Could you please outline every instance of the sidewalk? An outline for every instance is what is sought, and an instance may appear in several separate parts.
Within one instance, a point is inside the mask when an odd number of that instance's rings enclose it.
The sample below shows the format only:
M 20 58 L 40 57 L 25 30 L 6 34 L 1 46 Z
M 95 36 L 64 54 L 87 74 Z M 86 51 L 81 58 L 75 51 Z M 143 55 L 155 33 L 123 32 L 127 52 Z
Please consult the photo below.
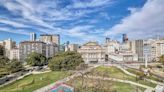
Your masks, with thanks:
M 115 66 L 120 69 L 125 73 L 128 75 L 135 77 L 138 76 L 134 74 L 129 72 L 125 69 L 120 66 L 116 65 Z M 145 80 L 153 83 L 159 85 L 163 85 L 164 87 L 164 83 L 163 83 L 149 79 L 145 78 Z
M 9 84 L 21 79 L 22 79 L 27 76 L 31 74 L 37 74 L 49 72 L 51 71 L 38 72 L 34 71 L 33 72 L 29 72 L 21 76 L 15 78 L 11 80 L 4 83 L 5 84 L 0 85 L 0 87 L 2 87 Z
M 134 85 L 148 89 L 152 91 L 155 90 L 154 88 L 141 84 L 134 82 L 126 80 L 117 79 L 115 78 L 105 78 L 97 76 L 96 77 L 94 76 L 86 76 L 88 77 L 84 76 L 87 78 L 97 79 L 106 80 L 114 81 L 119 82 L 126 83 Z

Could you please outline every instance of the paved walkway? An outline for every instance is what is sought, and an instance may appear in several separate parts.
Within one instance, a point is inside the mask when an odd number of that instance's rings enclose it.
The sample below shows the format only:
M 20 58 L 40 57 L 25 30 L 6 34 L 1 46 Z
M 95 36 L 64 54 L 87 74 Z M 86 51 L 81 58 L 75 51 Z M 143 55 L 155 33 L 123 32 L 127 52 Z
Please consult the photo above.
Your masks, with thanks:
M 9 84 L 21 79 L 22 79 L 27 76 L 31 74 L 39 74 L 49 72 L 51 71 L 38 72 L 34 71 L 33 72 L 29 72 L 21 76 L 15 78 L 9 81 L 4 83 L 5 84 L 0 85 L 0 87 L 2 87 Z
M 143 92 L 152 92 L 152 90 L 151 89 L 147 89 Z
M 49 85 L 35 91 L 33 92 L 46 92 L 52 88 L 55 84 L 62 83 L 66 82 L 76 77 L 81 76 L 81 75 L 86 73 L 99 66 L 95 66 L 93 67 L 92 67 L 84 71 L 78 72 L 74 74 L 71 76 L 69 76 L 63 79 Z M 97 79 L 108 80 L 115 81 L 119 82 L 126 83 L 134 85 L 145 88 L 152 91 L 154 90 L 154 88 L 141 84 L 134 82 L 126 80 L 124 80 L 113 78 L 106 78 L 94 76 L 85 76 L 83 77 Z M 130 73 L 123 69 L 123 71 L 127 73 L 132 76 L 137 76 L 135 75 Z M 122 68 L 120 67 L 119 67 L 120 69 Z
M 148 89 L 153 91 L 154 89 L 154 88 L 141 84 L 134 82 L 126 80 L 124 80 L 113 78 L 105 78 L 97 76 L 96 77 L 94 76 L 84 76 L 84 77 L 93 79 L 97 80 L 98 79 L 103 80 L 107 80 L 119 82 L 126 83 L 134 85 Z
M 112 65 L 120 69 L 126 74 L 131 76 L 135 77 L 138 76 L 134 74 L 129 72 L 125 69 L 122 67 L 118 65 Z M 153 83 L 159 85 L 163 85 L 164 87 L 164 83 L 156 81 L 149 79 L 145 78 L 145 80 Z
M 79 71 L 70 76 L 67 77 L 63 79 L 57 81 L 51 84 L 46 86 L 34 91 L 35 92 L 46 92 L 50 90 L 52 87 L 53 89 L 53 86 L 59 83 L 63 83 L 67 82 L 76 77 L 81 76 L 81 75 L 91 71 L 93 69 L 99 66 L 100 65 L 96 65 L 94 66 L 89 68 L 83 71 Z
M 32 74 L 30 73 L 26 73 L 25 75 L 15 78 L 9 81 L 4 83 L 5 84 L 0 85 L 0 87 L 2 87 L 9 84 L 14 82 L 25 77 L 26 76 Z

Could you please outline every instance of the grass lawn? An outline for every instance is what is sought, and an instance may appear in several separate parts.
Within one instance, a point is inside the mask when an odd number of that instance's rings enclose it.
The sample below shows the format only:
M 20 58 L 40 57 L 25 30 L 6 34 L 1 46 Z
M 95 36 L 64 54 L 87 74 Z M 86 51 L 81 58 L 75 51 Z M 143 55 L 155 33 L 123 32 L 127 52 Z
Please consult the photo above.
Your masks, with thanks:
M 31 75 L 27 76 L 24 78 L 20 80 L 14 82 L 10 84 L 0 88 L 0 92 L 31 92 L 35 90 L 45 86 L 54 82 L 67 76 L 71 74 L 67 72 L 54 71 L 56 72 L 51 72 L 39 74 Z
M 132 85 L 125 83 L 116 82 L 110 81 L 104 81 L 96 80 L 88 79 L 84 78 L 83 86 L 87 86 L 83 88 L 82 87 L 82 78 L 78 77 L 79 78 L 76 78 L 68 82 L 68 85 L 70 85 L 76 88 L 77 88 L 79 89 L 74 89 L 78 92 L 135 92 L 136 90 L 137 89 L 141 91 L 141 92 L 145 92 L 143 91 L 146 89 Z
M 149 76 L 146 76 L 147 79 L 149 79 L 161 82 L 164 81 L 152 75 Z M 141 72 L 134 69 L 128 69 L 126 70 L 134 74 L 139 74 L 137 73 Z
M 96 76 L 102 76 L 106 77 L 115 78 L 126 80 L 137 82 L 141 84 L 147 85 L 151 87 L 156 87 L 156 84 L 154 84 L 150 82 L 142 80 L 136 81 L 136 77 L 130 76 L 126 74 L 121 70 L 116 67 L 113 66 L 109 67 L 102 66 L 98 67 L 88 74 Z

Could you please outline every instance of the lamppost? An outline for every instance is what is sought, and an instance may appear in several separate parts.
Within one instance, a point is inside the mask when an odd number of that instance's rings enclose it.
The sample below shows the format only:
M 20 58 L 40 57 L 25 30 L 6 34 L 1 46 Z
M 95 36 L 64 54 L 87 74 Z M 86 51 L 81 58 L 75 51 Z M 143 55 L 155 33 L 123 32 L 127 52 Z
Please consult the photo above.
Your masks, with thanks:
M 145 68 L 147 68 L 148 56 L 146 52 L 145 57 Z

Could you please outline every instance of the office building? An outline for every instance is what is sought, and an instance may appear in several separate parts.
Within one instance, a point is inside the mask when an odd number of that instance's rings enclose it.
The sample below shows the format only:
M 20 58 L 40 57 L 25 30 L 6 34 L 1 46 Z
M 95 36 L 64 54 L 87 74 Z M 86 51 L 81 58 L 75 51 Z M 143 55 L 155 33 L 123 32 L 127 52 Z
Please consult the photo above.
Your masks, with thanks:
M 110 38 L 106 37 L 105 44 L 106 42 L 106 44 L 110 42 Z
M 65 51 L 69 51 L 69 47 L 68 47 L 70 43 L 68 40 L 65 44 L 65 48 L 64 49 Z
M 123 34 L 122 37 L 123 44 L 124 42 L 125 44 L 128 40 L 127 34 Z
M 141 62 L 145 61 L 144 60 L 143 48 L 144 46 L 144 40 L 135 40 L 135 52 L 138 56 L 138 60 Z

